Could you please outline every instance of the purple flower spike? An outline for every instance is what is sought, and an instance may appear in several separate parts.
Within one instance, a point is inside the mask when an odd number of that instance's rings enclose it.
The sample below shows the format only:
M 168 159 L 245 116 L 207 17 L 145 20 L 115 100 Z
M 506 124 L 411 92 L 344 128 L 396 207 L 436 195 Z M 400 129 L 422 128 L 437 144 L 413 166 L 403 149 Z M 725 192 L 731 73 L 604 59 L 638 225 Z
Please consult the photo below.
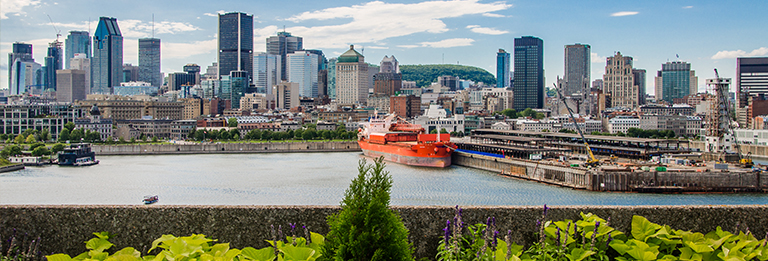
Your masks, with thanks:
M 493 239 L 492 242 L 491 241 L 493 251 L 495 251 L 497 246 L 498 235 L 499 233 L 498 231 L 494 231 Z
M 609 247 L 611 242 L 613 239 L 611 235 L 611 233 L 610 231 L 607 235 L 608 237 L 606 241 L 606 247 Z
M 496 225 L 496 221 L 495 217 L 492 217 L 492 223 L 495 228 Z
M 560 243 L 561 235 L 561 230 L 558 226 L 556 233 L 556 237 L 555 241 L 556 243 Z

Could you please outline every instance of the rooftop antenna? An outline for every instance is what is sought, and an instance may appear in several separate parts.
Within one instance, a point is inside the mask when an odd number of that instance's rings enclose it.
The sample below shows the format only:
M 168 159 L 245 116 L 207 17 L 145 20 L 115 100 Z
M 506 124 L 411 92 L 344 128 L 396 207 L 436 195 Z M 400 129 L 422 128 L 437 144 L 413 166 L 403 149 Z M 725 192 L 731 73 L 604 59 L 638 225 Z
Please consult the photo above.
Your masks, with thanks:
M 152 14 L 152 38 L 154 38 L 154 14 Z
M 90 16 L 88 22 L 89 35 L 91 35 L 91 21 Z

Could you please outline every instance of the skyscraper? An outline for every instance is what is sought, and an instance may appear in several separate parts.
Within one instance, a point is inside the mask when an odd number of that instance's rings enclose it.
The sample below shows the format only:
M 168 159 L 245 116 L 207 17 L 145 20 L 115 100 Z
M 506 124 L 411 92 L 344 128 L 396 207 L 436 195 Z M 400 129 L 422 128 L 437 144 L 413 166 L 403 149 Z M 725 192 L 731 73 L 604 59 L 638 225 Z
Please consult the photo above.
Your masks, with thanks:
M 123 66 L 121 82 L 126 82 L 139 81 L 140 69 L 138 66 L 135 66 L 129 63 L 127 63 L 123 65 Z
M 641 105 L 645 105 L 646 103 L 646 70 L 644 69 L 633 69 L 634 86 L 635 85 L 639 86 L 638 87 L 638 100 L 639 98 L 638 104 Z
M 497 56 L 497 81 L 496 88 L 506 88 L 510 86 L 510 64 L 511 54 L 506 52 L 504 49 L 499 49 Z
M 99 23 L 93 37 L 93 55 L 91 61 L 91 78 L 92 80 L 91 93 L 104 94 L 111 94 L 113 86 L 119 86 L 122 74 L 123 58 L 123 38 L 117 23 L 117 19 L 109 17 L 100 17 Z
M 219 76 L 223 76 L 230 75 L 230 71 L 245 71 L 248 76 L 253 72 L 253 16 L 238 11 L 219 15 L 218 58 L 219 72 Z M 252 80 L 249 77 L 248 84 Z M 235 106 L 235 100 L 232 105 Z
M 138 60 L 139 72 L 138 81 L 148 82 L 154 87 L 158 87 L 162 86 L 163 82 L 161 70 L 161 40 L 157 38 L 142 38 L 138 40 L 139 42 L 139 50 L 138 54 L 139 62 Z
M 221 83 L 221 91 L 220 98 L 230 100 L 233 108 L 240 108 L 240 99 L 244 96 L 246 89 L 248 86 L 248 72 L 244 71 L 231 71 L 229 76 L 222 76 Z
M 318 68 L 317 78 L 318 77 L 317 97 L 323 97 L 328 95 L 327 90 L 327 74 L 328 60 L 324 54 L 322 50 L 304 50 L 304 51 L 317 55 L 318 63 L 317 62 Z
M 71 103 L 80 100 L 86 100 L 86 95 L 85 91 L 86 83 L 86 72 L 82 70 L 68 69 L 64 70 L 59 70 L 56 72 L 57 76 L 57 81 L 56 100 L 59 102 L 67 102 Z
M 606 62 L 605 73 L 603 77 L 603 89 L 606 95 L 610 96 L 611 102 L 610 107 L 622 107 L 630 109 L 633 109 L 637 107 L 639 103 L 639 87 L 634 84 L 633 63 L 633 58 L 628 56 L 623 56 L 619 51 L 612 57 L 608 57 Z
M 327 94 L 330 99 L 336 99 L 336 65 L 339 59 L 335 58 L 330 58 L 332 59 L 329 59 L 328 67 L 327 82 Z
M 201 76 L 200 74 L 201 68 L 199 65 L 192 63 L 183 66 L 183 71 L 193 76 L 194 81 L 190 84 L 195 85 L 199 85 L 201 81 Z
M 85 94 L 90 93 L 91 83 L 91 70 L 90 59 L 86 57 L 86 54 L 82 53 L 76 53 L 73 58 L 69 60 L 70 65 L 69 69 L 80 70 L 85 71 Z
M 298 83 L 299 87 L 298 88 L 299 95 L 303 97 L 318 97 L 318 55 L 310 53 L 306 51 L 297 51 L 286 55 L 287 59 L 286 70 L 289 76 L 289 82 Z
M 521 38 L 514 38 L 514 109 L 521 111 L 527 108 L 540 109 L 544 107 L 544 79 L 543 56 L 543 43 L 542 39 L 531 36 L 524 36 Z
M 738 95 L 737 104 L 739 108 L 747 106 L 748 97 L 752 95 L 768 94 L 768 57 L 743 57 L 737 58 L 736 73 L 736 91 Z
M 17 42 L 13 44 L 12 51 L 9 55 L 8 65 L 9 69 L 9 78 L 8 76 L 10 94 L 20 94 L 25 92 L 27 85 L 25 80 L 29 77 L 34 78 L 34 73 L 31 75 L 25 74 L 27 65 L 21 62 L 34 63 L 34 59 L 32 55 L 32 44 L 31 44 Z
M 691 66 L 690 63 L 678 61 L 662 63 L 662 70 L 658 71 L 655 83 L 656 83 L 656 100 L 663 100 L 671 104 L 675 98 L 682 98 L 690 94 L 695 94 L 697 91 L 698 77 L 695 76 L 695 71 L 691 70 Z
M 293 53 L 299 50 L 303 50 L 303 38 L 294 36 L 287 32 L 280 32 L 275 36 L 271 36 L 266 39 L 267 47 L 267 53 L 281 56 L 281 72 L 282 80 L 287 80 L 289 76 L 288 75 L 286 69 L 286 54 Z
M 75 57 L 75 54 L 80 53 L 84 54 L 86 58 L 91 58 L 91 42 L 89 32 L 85 31 L 70 31 L 69 34 L 65 40 L 65 49 L 66 55 L 64 60 L 65 62 L 65 69 L 72 69 L 70 66 L 71 59 Z
M 368 67 L 364 60 L 363 55 L 354 50 L 354 45 L 350 45 L 350 49 L 341 55 L 336 63 L 336 84 L 335 89 L 337 102 L 341 104 L 365 104 L 368 94 Z
M 253 81 L 258 93 L 272 94 L 272 86 L 273 86 L 281 82 L 281 72 L 279 67 L 281 63 L 281 56 L 269 54 L 263 52 L 254 54 L 254 64 Z
M 45 58 L 45 91 L 51 92 L 55 92 L 57 83 L 56 78 L 56 71 L 63 69 L 63 56 L 62 43 L 56 40 L 50 43 L 47 51 L 47 55 Z
M 399 71 L 399 63 L 394 56 L 385 56 L 380 63 L 379 72 L 374 75 L 374 95 L 383 95 L 388 97 L 399 92 L 402 87 L 402 75 Z
M 589 87 L 590 81 L 590 63 L 591 47 L 588 45 L 578 43 L 571 45 L 565 45 L 565 66 L 564 77 L 565 83 L 563 91 L 565 95 L 572 95 L 580 91 L 583 95 Z

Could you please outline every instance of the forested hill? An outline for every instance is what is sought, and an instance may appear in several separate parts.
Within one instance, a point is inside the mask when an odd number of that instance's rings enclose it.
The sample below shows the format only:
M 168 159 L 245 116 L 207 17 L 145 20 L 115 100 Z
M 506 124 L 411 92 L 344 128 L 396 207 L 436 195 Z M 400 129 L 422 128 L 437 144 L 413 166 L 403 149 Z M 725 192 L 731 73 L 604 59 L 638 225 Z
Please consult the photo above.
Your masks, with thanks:
M 431 64 L 429 65 L 400 65 L 399 67 L 402 74 L 402 80 L 415 81 L 419 87 L 428 87 L 433 82 L 437 82 L 437 77 L 446 75 L 457 76 L 461 79 L 465 80 L 469 80 L 477 82 L 483 82 L 494 87 L 496 84 L 496 79 L 491 73 L 481 68 L 471 66 L 444 64 Z

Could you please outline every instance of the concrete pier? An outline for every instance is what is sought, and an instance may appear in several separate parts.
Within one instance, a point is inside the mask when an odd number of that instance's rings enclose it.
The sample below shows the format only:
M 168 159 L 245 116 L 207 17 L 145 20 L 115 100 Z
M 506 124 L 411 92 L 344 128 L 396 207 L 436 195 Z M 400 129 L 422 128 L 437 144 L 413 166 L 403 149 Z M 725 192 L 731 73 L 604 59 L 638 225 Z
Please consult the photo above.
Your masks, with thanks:
M 130 144 L 116 145 L 93 145 L 92 148 L 96 155 L 147 155 L 170 154 L 214 154 L 237 153 L 276 153 L 299 152 L 345 152 L 360 151 L 360 147 L 356 141 L 345 141 L 291 142 L 277 142 L 266 142 L 252 143 L 248 142 L 238 143 L 209 143 L 187 144 L 138 144 L 134 145 Z

